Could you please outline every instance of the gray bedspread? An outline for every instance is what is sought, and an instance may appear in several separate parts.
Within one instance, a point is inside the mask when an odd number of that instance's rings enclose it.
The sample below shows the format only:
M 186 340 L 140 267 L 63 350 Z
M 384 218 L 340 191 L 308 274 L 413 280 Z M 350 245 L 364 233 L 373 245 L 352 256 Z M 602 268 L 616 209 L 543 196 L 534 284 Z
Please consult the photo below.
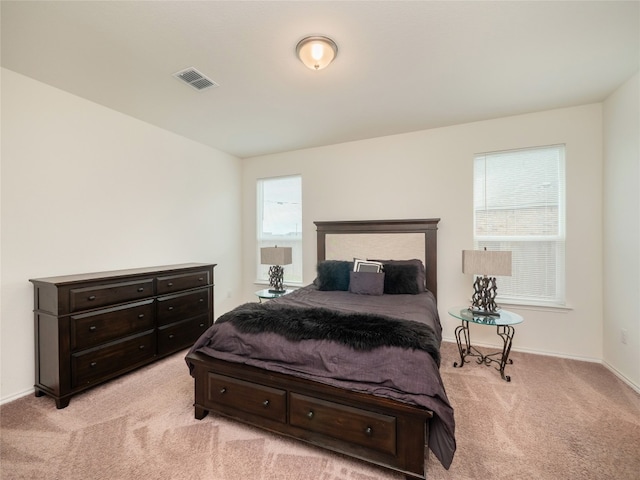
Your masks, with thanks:
M 383 345 L 370 350 L 357 350 L 341 342 L 313 339 L 294 341 L 274 332 L 242 333 L 230 320 L 213 324 L 190 349 L 219 359 L 292 375 L 351 390 L 367 393 L 425 407 L 435 413 L 430 425 L 428 446 L 446 469 L 450 467 L 456 447 L 453 409 L 448 400 L 435 359 L 426 350 Z M 391 295 L 373 296 L 357 295 L 341 291 L 320 291 L 311 285 L 269 302 L 272 309 L 274 305 L 288 305 L 307 308 L 330 307 L 341 312 L 362 312 L 427 324 L 432 328 L 439 346 L 441 339 L 441 329 L 435 299 L 430 292 L 414 295 Z

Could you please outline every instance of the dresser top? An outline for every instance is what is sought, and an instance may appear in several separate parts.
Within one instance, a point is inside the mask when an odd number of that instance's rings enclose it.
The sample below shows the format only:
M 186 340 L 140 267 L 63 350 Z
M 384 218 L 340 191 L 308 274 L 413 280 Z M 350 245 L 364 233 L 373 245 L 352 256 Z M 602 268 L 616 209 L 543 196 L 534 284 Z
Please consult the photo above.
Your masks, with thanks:
M 39 278 L 28 280 L 34 283 L 67 284 L 72 283 L 95 280 L 105 278 L 111 278 L 126 277 L 136 275 L 141 275 L 162 273 L 164 274 L 186 269 L 214 267 L 218 264 L 202 263 L 184 263 L 182 264 L 137 268 L 109 271 L 98 272 L 68 275 Z

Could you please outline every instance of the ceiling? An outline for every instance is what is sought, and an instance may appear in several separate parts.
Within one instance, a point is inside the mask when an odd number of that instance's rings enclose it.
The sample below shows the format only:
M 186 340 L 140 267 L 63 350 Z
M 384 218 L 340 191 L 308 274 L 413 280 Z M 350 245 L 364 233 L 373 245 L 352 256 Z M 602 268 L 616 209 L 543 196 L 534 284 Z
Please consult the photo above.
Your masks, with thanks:
M 557 1 L 41 1 L 1 1 L 1 59 L 3 67 L 241 158 L 420 130 L 601 101 L 640 69 L 640 2 L 604 1 L 563 2 Z M 294 55 L 298 40 L 313 33 L 329 36 L 338 44 L 339 54 L 331 66 L 317 72 L 305 68 Z M 218 83 L 219 87 L 196 91 L 173 77 L 173 73 L 192 66 Z

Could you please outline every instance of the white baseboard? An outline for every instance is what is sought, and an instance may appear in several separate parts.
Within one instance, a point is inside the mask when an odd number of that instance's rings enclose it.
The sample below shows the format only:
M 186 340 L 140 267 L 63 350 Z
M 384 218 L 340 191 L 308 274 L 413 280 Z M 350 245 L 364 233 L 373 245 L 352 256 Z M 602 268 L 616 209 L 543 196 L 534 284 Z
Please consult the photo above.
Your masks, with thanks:
M 526 353 L 562 358 L 584 361 L 595 363 L 602 363 L 602 359 L 591 357 L 585 357 L 553 352 L 541 351 L 533 349 L 518 347 L 519 348 L 512 347 L 511 351 L 516 351 Z M 487 348 L 502 349 L 502 345 L 488 343 L 474 342 L 472 345 Z M 443 341 L 454 343 L 456 343 L 455 338 L 443 338 Z
M 640 393 L 640 386 L 637 385 L 612 366 L 602 359 L 598 358 L 563 354 L 562 353 L 539 351 L 534 349 L 522 348 L 512 348 L 512 351 L 516 351 L 526 353 L 569 359 L 594 363 L 599 363 L 609 370 L 617 377 L 638 393 Z M 503 347 L 493 344 L 474 343 L 474 345 L 489 348 L 501 348 Z M 443 338 L 443 341 L 454 343 L 456 343 L 455 338 Z
M 4 405 L 5 404 L 26 396 L 30 394 L 34 394 L 34 389 L 32 388 L 25 391 L 17 393 L 7 397 L 0 399 L 0 405 Z
M 621 380 L 633 389 L 640 395 L 640 386 L 637 385 L 620 372 L 614 367 L 605 361 L 602 361 L 603 366 L 609 370 Z

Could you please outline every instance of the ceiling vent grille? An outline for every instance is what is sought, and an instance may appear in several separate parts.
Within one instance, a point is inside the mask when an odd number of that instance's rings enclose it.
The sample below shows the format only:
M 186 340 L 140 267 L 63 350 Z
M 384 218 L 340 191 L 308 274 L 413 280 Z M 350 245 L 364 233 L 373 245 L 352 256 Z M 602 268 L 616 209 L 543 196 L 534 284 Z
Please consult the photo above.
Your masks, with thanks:
M 184 82 L 193 88 L 200 91 L 213 87 L 217 87 L 220 85 L 208 78 L 203 74 L 194 68 L 191 67 L 175 73 L 174 72 L 173 76 L 178 79 Z

